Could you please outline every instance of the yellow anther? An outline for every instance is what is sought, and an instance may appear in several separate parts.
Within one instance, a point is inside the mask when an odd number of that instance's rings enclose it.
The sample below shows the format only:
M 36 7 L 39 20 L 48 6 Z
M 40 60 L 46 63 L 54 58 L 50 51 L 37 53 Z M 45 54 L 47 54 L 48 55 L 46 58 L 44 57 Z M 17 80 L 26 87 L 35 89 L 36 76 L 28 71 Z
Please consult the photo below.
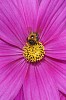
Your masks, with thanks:
M 23 54 L 27 61 L 31 62 L 35 62 L 39 61 L 43 58 L 45 53 L 44 48 L 44 47 L 41 42 L 38 42 L 38 43 L 34 45 L 29 45 L 31 44 L 27 43 L 26 44 L 23 48 Z

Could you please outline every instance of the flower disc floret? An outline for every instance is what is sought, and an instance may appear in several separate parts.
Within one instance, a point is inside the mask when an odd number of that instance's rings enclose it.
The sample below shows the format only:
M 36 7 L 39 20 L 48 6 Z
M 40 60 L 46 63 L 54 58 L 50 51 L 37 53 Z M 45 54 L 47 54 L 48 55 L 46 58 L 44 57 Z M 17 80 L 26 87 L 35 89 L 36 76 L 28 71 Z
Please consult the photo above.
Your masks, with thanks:
M 28 60 L 27 61 L 31 62 L 35 62 L 39 61 L 43 58 L 45 53 L 44 48 L 44 47 L 41 42 L 38 42 L 38 43 L 34 45 L 29 45 L 27 42 L 26 44 L 23 48 L 23 53 L 24 57 Z

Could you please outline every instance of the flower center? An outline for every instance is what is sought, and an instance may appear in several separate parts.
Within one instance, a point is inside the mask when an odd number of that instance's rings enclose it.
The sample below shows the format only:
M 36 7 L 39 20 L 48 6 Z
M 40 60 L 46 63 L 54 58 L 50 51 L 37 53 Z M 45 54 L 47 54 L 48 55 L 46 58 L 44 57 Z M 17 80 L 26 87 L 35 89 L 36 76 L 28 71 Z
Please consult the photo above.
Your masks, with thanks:
M 38 39 L 38 35 L 35 33 L 31 33 L 28 38 L 27 41 L 26 45 L 23 47 L 23 54 L 27 61 L 31 62 L 35 62 L 39 61 L 43 58 L 45 53 L 44 48 L 44 47 L 41 42 L 37 41 L 40 39 Z

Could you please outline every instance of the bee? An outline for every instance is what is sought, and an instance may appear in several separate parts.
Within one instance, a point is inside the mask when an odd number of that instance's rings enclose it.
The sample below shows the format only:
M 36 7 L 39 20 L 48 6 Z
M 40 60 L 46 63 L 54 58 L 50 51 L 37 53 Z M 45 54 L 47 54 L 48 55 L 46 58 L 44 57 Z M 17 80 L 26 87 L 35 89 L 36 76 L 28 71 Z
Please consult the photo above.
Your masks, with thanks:
M 27 40 L 27 41 L 30 45 L 34 45 L 38 43 L 39 37 L 37 33 L 33 32 L 31 32 L 28 37 Z

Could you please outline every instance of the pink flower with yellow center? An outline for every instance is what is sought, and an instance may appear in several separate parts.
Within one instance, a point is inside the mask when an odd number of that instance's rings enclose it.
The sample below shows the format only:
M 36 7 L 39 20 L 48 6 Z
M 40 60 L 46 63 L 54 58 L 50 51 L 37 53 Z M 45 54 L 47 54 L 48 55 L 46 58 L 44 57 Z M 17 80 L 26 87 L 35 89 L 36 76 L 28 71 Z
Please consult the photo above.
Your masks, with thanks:
M 40 4 L 38 0 L 0 0 L 0 100 L 66 100 L 66 1 L 64 0 L 42 0 Z

